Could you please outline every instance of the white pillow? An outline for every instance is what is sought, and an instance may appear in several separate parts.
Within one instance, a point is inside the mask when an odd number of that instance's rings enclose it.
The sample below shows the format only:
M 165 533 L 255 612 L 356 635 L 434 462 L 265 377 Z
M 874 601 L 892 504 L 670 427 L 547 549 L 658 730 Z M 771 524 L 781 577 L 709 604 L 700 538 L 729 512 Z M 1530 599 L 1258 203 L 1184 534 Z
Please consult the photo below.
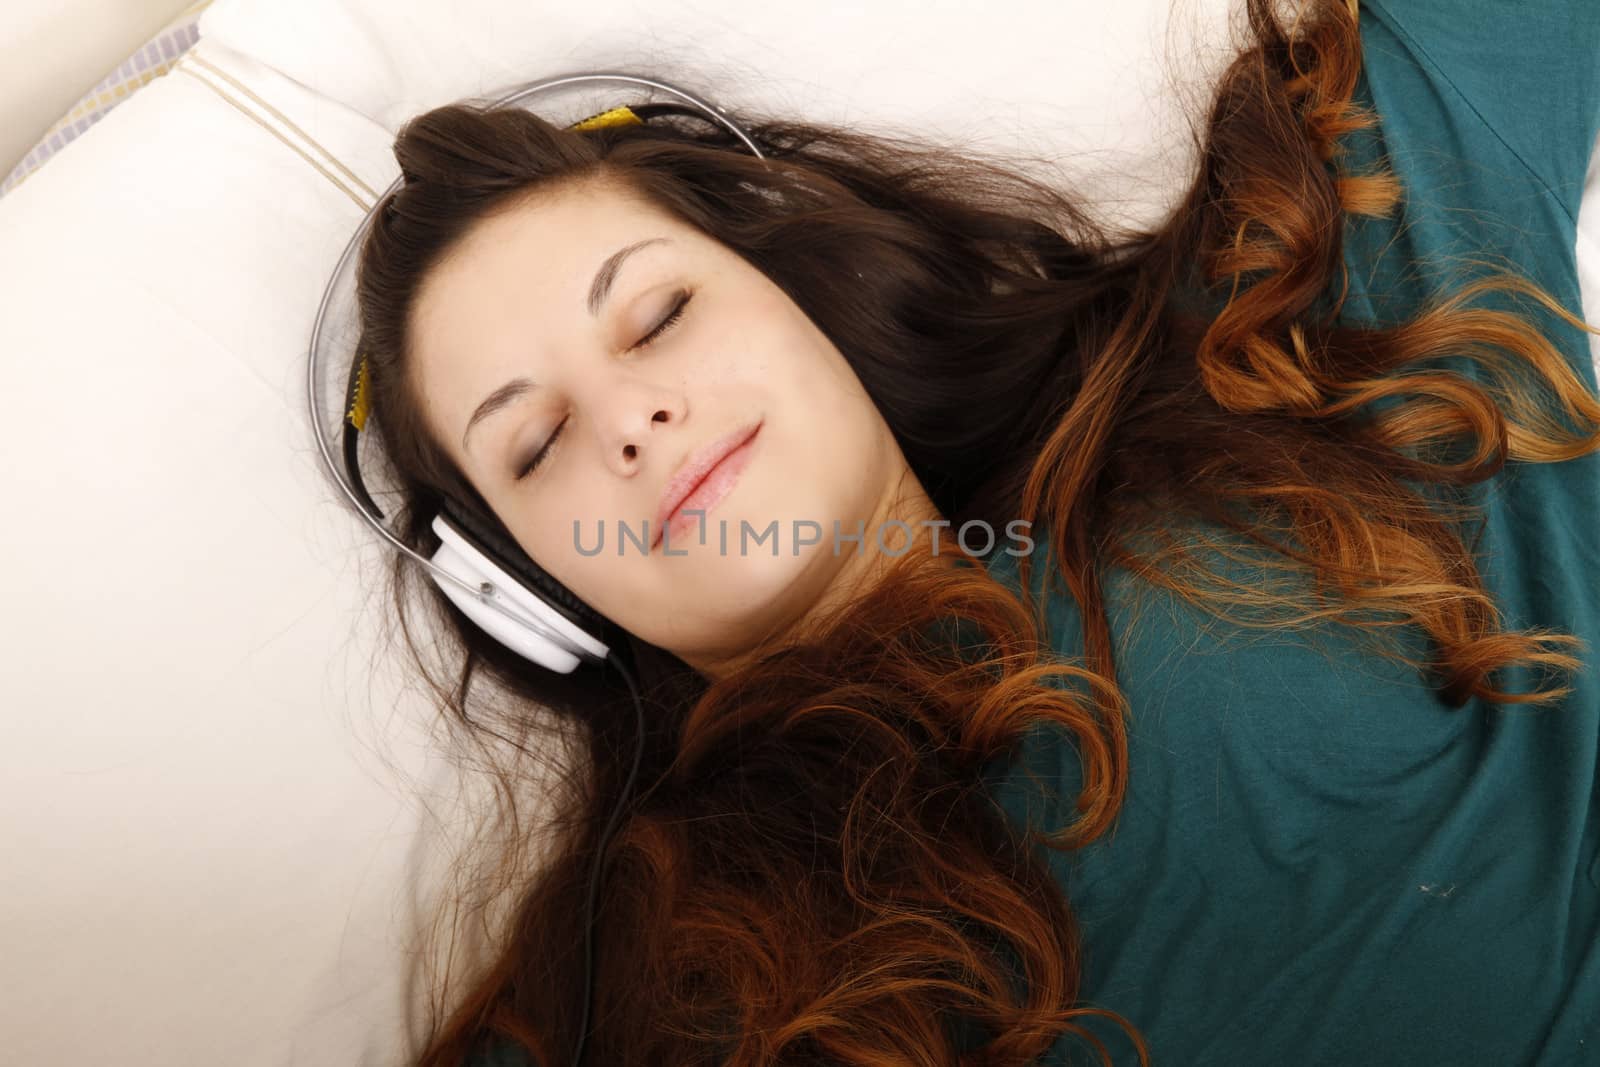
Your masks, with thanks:
M 201 19 L 201 36 L 250 54 L 315 92 L 396 131 L 407 117 L 431 107 L 544 77 L 584 70 L 646 71 L 699 90 L 716 104 L 796 111 L 810 118 L 921 133 L 998 154 L 1066 160 L 1070 174 L 1087 182 L 1082 194 L 1107 216 L 1147 222 L 1186 181 L 1193 167 L 1169 73 L 1202 86 L 1232 58 L 1230 31 L 1242 31 L 1242 5 L 1228 0 L 1033 0 L 986 3 L 916 0 L 809 0 L 804 4 L 742 4 L 729 0 L 661 0 L 583 4 L 476 2 L 444 4 L 413 0 L 217 0 Z
M 296 151 L 244 112 L 291 109 L 369 186 L 384 183 L 388 132 L 254 64 L 211 55 L 228 79 L 189 62 L 130 98 L 0 201 L 0 350 L 5 361 L 5 417 L 0 420 L 8 607 L 0 624 L 0 690 L 8 718 L 0 758 L 0 1027 L 9 1064 L 167 1064 L 394 1063 L 402 992 L 398 892 L 420 820 L 415 799 L 389 768 L 424 774 L 421 704 L 384 671 L 367 692 L 375 610 L 361 611 L 382 554 L 326 493 L 302 413 L 305 336 L 324 276 L 363 210 Z
M 431 710 L 392 663 L 369 664 L 387 606 L 378 596 L 384 549 L 328 491 L 304 411 L 304 348 L 324 281 L 364 210 L 395 176 L 391 135 L 416 111 L 543 76 L 604 68 L 654 74 L 700 89 L 719 102 L 912 131 L 1002 153 L 1057 157 L 1110 214 L 1147 219 L 1187 180 L 1187 145 L 1161 55 L 1203 79 L 1228 57 L 1225 47 L 1186 61 L 1193 38 L 1224 43 L 1231 2 L 1192 0 L 1164 40 L 1166 2 L 750 7 L 727 0 L 603 6 L 504 0 L 217 0 L 201 20 L 201 40 L 168 77 L 140 91 L 0 202 L 0 341 L 8 405 L 0 427 L 10 608 L 0 626 L 7 733 L 0 755 L 0 988 L 0 1026 L 10 1063 L 226 1064 L 394 1064 L 405 1046 L 399 1023 L 411 896 L 434 824 L 416 794 L 449 779 L 427 753 Z M 1600 237 L 1590 176 L 1580 260 L 1592 319 Z

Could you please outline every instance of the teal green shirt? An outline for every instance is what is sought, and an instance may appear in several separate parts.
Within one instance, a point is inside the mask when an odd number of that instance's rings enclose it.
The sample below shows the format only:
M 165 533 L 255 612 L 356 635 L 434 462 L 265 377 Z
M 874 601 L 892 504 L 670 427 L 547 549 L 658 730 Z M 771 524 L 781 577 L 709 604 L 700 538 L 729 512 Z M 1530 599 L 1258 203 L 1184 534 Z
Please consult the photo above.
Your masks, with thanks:
M 1256 1064 L 1600 1064 L 1600 795 L 1596 789 L 1600 699 L 1600 454 L 1552 465 L 1512 463 L 1471 498 L 1486 509 L 1477 562 L 1509 628 L 1548 627 L 1588 641 L 1572 696 L 1542 709 L 1473 703 L 1450 709 L 1415 670 L 1374 655 L 1337 626 L 1295 635 L 1233 628 L 1116 570 L 1105 575 L 1117 679 L 1130 703 L 1130 785 L 1115 831 L 1074 854 L 1041 848 L 1076 912 L 1085 953 L 1082 1002 L 1123 1013 L 1148 1040 L 1155 1067 Z M 1407 203 L 1392 218 L 1347 220 L 1345 321 L 1398 321 L 1446 283 L 1444 256 L 1489 252 L 1536 281 L 1581 317 L 1574 248 L 1580 192 L 1600 123 L 1600 0 L 1363 0 L 1359 16 L 1365 60 L 1355 98 L 1379 113 L 1381 126 L 1346 137 L 1352 170 L 1369 171 L 1382 154 L 1406 187 Z M 1055 728 L 1035 728 L 1013 762 L 988 769 L 997 799 L 1014 823 L 1056 828 L 1069 820 L 1082 773 L 1071 745 Z M 1588 337 L 1541 311 L 1538 320 L 1592 390 L 1596 381 Z M 1052 646 L 1071 658 L 1083 653 L 1078 610 L 1061 592 L 1049 601 Z M 1110 1020 L 1087 1020 L 1121 1065 L 1138 1063 L 1132 1044 Z M 1045 1063 L 1097 1063 L 1088 1044 L 1063 1037 Z M 1509 671 L 1498 681 L 1515 692 L 1537 688 L 1533 671 Z M 995 553 L 990 572 L 1015 584 L 1015 559 Z M 1049 782 L 1057 798 L 1028 783 L 1023 768 Z M 1415 656 L 1426 648 L 1416 632 L 1401 637 Z M 1445 364 L 1485 379 L 1466 357 Z M 1050 558 L 1036 548 L 1035 582 Z M 1513 308 L 1497 294 L 1481 303 Z

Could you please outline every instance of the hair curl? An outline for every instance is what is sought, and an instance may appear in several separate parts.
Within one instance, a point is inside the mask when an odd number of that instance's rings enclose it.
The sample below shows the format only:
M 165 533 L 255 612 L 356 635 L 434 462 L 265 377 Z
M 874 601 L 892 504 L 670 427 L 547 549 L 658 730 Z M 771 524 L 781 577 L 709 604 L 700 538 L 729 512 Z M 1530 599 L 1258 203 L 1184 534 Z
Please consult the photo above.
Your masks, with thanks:
M 1114 233 L 1052 185 L 953 149 L 814 124 L 744 119 L 772 165 L 753 158 L 724 131 L 676 121 L 571 132 L 523 110 L 447 105 L 410 120 L 394 146 L 406 182 L 378 214 L 358 264 L 361 345 L 372 363 L 373 418 L 400 502 L 397 529 L 419 553 L 437 547 L 428 521 L 444 495 L 488 507 L 425 431 L 407 383 L 408 316 L 423 277 L 476 223 L 552 182 L 614 181 L 734 250 L 786 291 L 850 361 L 942 515 L 954 521 L 1028 519 L 1047 532 L 1052 571 L 1082 610 L 1086 654 L 1078 664 L 1051 654 L 1040 600 L 1001 585 L 971 560 L 936 566 L 914 552 L 810 636 L 713 685 L 665 650 L 626 638 L 644 688 L 648 726 L 640 784 L 612 846 L 598 916 L 592 1054 L 599 1063 L 952 1063 L 1031 1064 L 1068 1032 L 1106 1051 L 1078 1020 L 1100 1013 L 1139 1033 L 1116 1013 L 1079 1003 L 1078 939 L 1070 906 L 1033 845 L 1080 848 L 1112 825 L 1127 786 L 1127 743 L 1100 575 L 1118 565 L 1210 608 L 1273 608 L 1277 626 L 1333 619 L 1364 628 L 1417 625 L 1432 638 L 1431 670 L 1448 701 L 1553 701 L 1570 690 L 1504 693 L 1488 679 L 1511 663 L 1574 670 L 1571 635 L 1504 632 L 1463 539 L 1473 512 L 1450 492 L 1492 477 L 1506 461 L 1559 462 L 1600 446 L 1600 404 L 1548 340 L 1520 315 L 1467 304 L 1488 289 L 1527 295 L 1578 329 L 1591 329 L 1531 283 L 1507 272 L 1481 278 L 1394 326 L 1337 323 L 1342 216 L 1387 216 L 1402 194 L 1393 174 L 1342 172 L 1340 138 L 1375 121 L 1351 101 L 1361 56 L 1355 0 L 1312 2 L 1287 31 L 1264 0 L 1248 0 L 1252 44 L 1223 73 L 1198 140 L 1200 170 L 1158 230 Z M 582 913 L 597 836 L 617 801 L 635 744 L 632 700 L 611 671 L 556 676 L 520 660 L 475 628 L 427 581 L 421 602 L 445 643 L 419 640 L 409 561 L 395 556 L 391 591 L 406 645 L 461 741 L 491 769 L 496 798 L 476 828 L 488 856 L 438 915 L 452 946 L 475 921 L 481 953 L 456 991 L 454 955 L 419 954 L 430 996 L 417 1064 L 457 1067 L 489 1036 L 550 1067 L 570 1057 L 583 1002 Z M 1073 824 L 1016 834 L 982 789 L 981 773 L 1040 723 L 1064 730 L 1085 770 Z M 1226 583 L 1171 534 L 1186 520 L 1254 542 L 1261 584 Z M 1463 352 L 1505 376 L 1499 386 L 1419 364 Z M 1546 384 L 1577 429 L 1562 426 L 1510 379 L 1519 367 Z M 952 619 L 982 635 L 976 646 L 938 639 Z M 1275 590 L 1264 579 L 1273 569 L 1317 583 Z M 1224 537 L 1199 546 L 1233 554 Z

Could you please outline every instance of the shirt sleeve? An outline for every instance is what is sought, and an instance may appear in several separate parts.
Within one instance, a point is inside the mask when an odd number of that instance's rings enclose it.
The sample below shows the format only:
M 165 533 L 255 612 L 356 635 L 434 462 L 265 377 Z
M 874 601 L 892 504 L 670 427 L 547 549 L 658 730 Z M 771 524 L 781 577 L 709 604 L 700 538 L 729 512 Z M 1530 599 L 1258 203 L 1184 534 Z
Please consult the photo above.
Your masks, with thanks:
M 1361 0 L 1362 5 L 1379 9 L 1418 56 L 1459 93 L 1464 103 L 1553 195 L 1576 224 L 1589 161 L 1600 131 L 1600 0 Z

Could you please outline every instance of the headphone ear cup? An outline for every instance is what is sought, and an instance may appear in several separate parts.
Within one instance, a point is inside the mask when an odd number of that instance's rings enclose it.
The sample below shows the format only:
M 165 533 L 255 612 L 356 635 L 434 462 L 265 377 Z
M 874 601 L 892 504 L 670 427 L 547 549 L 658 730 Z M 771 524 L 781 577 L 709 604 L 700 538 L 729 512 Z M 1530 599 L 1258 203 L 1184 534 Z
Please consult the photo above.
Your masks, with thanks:
M 474 542 L 492 562 L 520 581 L 531 591 L 539 595 L 575 625 L 594 634 L 607 626 L 607 620 L 534 562 L 510 536 L 497 525 L 486 522 L 472 510 L 456 505 L 447 499 L 441 509 L 447 519 Z
M 616 627 L 541 568 L 502 529 L 446 499 L 432 525 L 441 538 L 440 553 L 453 555 L 456 566 L 445 565 L 453 574 L 465 571 L 468 582 L 487 581 L 507 594 L 525 614 L 531 614 L 564 638 L 565 649 L 543 636 L 522 628 L 508 640 L 509 619 L 445 581 L 440 583 L 444 590 L 472 620 L 518 653 L 565 673 L 573 668 L 551 665 L 549 657 L 566 663 L 575 653 L 584 658 L 605 659 Z M 523 647 L 526 639 L 532 639 L 533 649 Z

